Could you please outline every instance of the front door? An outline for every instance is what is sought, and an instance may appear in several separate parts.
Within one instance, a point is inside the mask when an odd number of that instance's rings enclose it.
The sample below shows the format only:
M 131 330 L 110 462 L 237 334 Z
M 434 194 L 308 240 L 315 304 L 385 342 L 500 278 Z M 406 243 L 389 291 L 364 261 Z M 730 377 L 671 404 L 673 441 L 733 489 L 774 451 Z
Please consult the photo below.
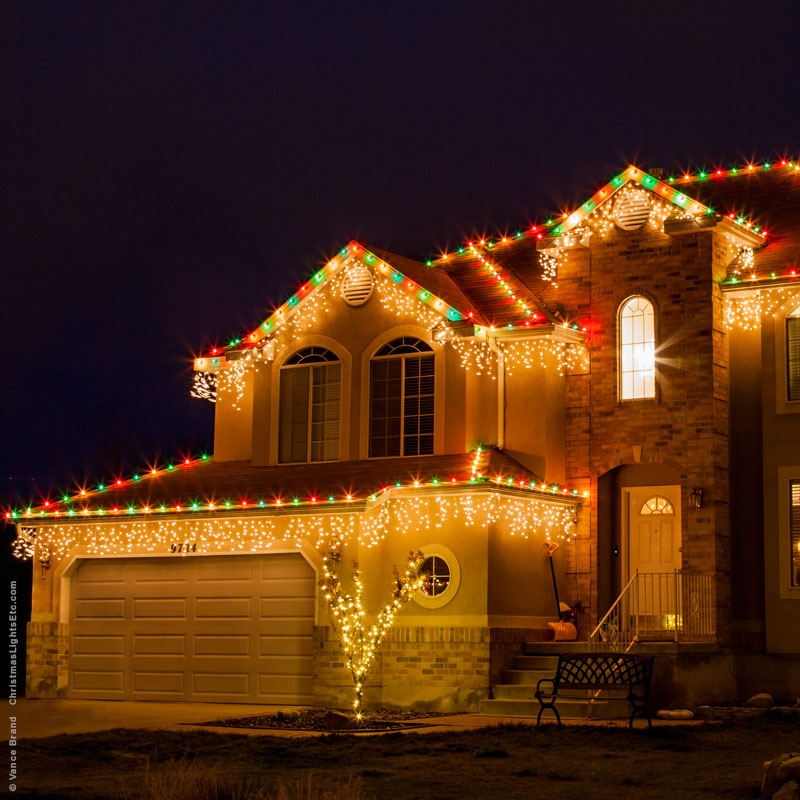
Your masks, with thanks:
M 680 486 L 630 487 L 624 489 L 626 529 L 626 557 L 625 561 L 628 580 L 638 571 L 636 599 L 636 609 L 641 627 L 653 630 L 674 630 L 679 624 L 679 586 L 676 574 L 681 568 L 681 537 Z

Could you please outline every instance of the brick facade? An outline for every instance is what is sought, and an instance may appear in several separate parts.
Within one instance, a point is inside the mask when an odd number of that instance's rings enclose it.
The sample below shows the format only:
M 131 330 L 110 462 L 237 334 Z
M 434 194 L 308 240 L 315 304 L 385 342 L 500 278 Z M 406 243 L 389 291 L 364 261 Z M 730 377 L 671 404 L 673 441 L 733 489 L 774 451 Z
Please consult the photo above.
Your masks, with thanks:
M 730 568 L 728 502 L 728 339 L 723 330 L 721 295 L 714 281 L 724 269 L 725 250 L 715 249 L 711 232 L 674 237 L 655 231 L 632 234 L 613 230 L 606 237 L 571 252 L 559 277 L 559 297 L 570 315 L 579 319 L 589 333 L 590 372 L 568 377 L 566 394 L 566 481 L 573 485 L 588 484 L 592 498 L 584 508 L 568 567 L 569 581 L 575 580 L 588 614 L 585 622 L 591 626 L 605 609 L 599 607 L 597 575 L 608 549 L 598 532 L 598 479 L 616 468 L 637 463 L 670 467 L 682 487 L 682 568 L 713 572 L 721 578 L 717 585 L 717 631 L 727 631 L 730 599 L 727 578 Z M 622 302 L 634 294 L 649 298 L 655 308 L 657 355 L 657 391 L 654 399 L 619 401 L 617 315 Z M 688 493 L 694 485 L 703 489 L 703 508 L 688 510 Z
M 461 711 L 476 710 L 480 700 L 488 696 L 491 662 L 490 632 L 487 627 L 395 627 L 388 632 L 366 684 L 364 693 L 365 705 L 410 708 L 421 710 Z M 352 700 L 353 683 L 336 636 L 329 626 L 317 626 L 314 632 L 314 704 L 347 707 Z
M 27 626 L 26 696 L 44 699 L 53 699 L 65 694 L 68 681 L 68 665 L 69 645 L 68 626 L 63 623 L 48 621 L 32 621 Z

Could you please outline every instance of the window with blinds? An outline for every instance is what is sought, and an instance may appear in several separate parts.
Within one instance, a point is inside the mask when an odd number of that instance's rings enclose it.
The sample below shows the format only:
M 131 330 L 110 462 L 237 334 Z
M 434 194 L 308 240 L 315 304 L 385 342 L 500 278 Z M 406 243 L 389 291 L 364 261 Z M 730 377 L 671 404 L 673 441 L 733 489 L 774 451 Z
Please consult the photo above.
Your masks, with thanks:
M 377 351 L 370 364 L 370 457 L 406 456 L 432 454 L 434 447 L 434 377 L 435 359 L 431 347 L 421 340 L 411 337 L 402 337 L 388 343 Z
M 787 400 L 792 401 L 800 401 L 800 309 L 796 309 L 797 316 L 793 316 L 786 319 L 787 374 Z
M 800 480 L 792 480 L 790 483 L 790 542 L 791 551 L 790 555 L 791 577 L 791 587 L 800 587 Z
M 334 461 L 339 459 L 341 388 L 341 366 L 336 355 L 325 348 L 311 347 L 299 351 L 288 358 L 281 370 L 280 384 L 279 463 L 289 463 Z

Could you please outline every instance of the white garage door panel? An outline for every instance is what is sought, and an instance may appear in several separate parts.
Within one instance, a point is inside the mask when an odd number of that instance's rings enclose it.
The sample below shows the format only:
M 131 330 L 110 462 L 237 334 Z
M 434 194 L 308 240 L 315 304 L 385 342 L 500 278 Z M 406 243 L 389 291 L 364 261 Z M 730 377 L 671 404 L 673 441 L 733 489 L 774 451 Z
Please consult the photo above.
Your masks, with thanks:
M 270 598 L 262 597 L 260 604 L 259 614 L 261 618 L 272 618 L 276 617 L 291 618 L 304 617 L 313 612 L 313 598 L 303 598 L 291 597 L 287 598 L 269 597 Z
M 169 559 L 149 559 L 145 562 L 140 562 L 133 578 L 134 582 L 138 584 L 151 583 L 179 583 L 186 584 L 188 577 L 188 564 L 185 560 Z
M 277 676 L 290 676 L 304 673 L 311 670 L 312 666 L 312 660 L 311 656 L 288 656 L 268 656 L 260 660 L 260 664 L 262 673 Z
M 104 699 L 157 699 L 306 704 L 311 702 L 314 597 L 316 586 L 313 570 L 299 554 L 85 560 L 72 576 L 70 633 L 72 640 L 69 693 L 72 697 Z
M 75 636 L 73 640 L 72 653 L 76 655 L 90 655 L 94 654 L 111 655 L 124 655 L 124 636 Z
M 107 583 L 124 583 L 125 579 L 124 562 L 108 560 L 98 564 L 85 578 L 84 583 L 88 584 Z
M 171 618 L 185 620 L 187 616 L 187 603 L 185 598 L 171 598 L 167 597 L 157 598 L 134 598 L 132 611 L 134 619 L 152 618 L 167 619 Z
M 197 635 L 194 639 L 194 652 L 196 656 L 249 656 L 251 649 L 251 637 L 245 633 L 240 635 Z
M 116 696 L 122 692 L 124 680 L 124 674 L 122 670 L 113 671 L 109 669 L 101 671 L 90 671 L 76 670 L 72 678 L 74 685 L 77 690 L 83 690 L 88 692 L 105 693 Z
M 294 578 L 271 578 L 264 581 L 266 585 L 263 592 L 264 596 L 289 597 L 308 597 L 309 583 L 313 584 L 314 581 L 306 576 L 299 576 Z
M 138 656 L 154 655 L 158 656 L 171 655 L 186 655 L 186 636 L 179 634 L 172 635 L 168 634 L 138 634 L 133 636 L 133 655 Z
M 181 700 L 184 693 L 184 672 L 155 671 L 151 672 L 135 671 L 133 675 L 133 692 L 138 693 L 160 694 L 166 696 L 170 696 Z
M 266 656 L 282 655 L 303 656 L 311 658 L 313 649 L 313 642 L 312 637 L 287 636 L 269 635 L 263 635 L 259 637 L 259 656 Z
M 251 597 L 204 597 L 197 598 L 195 611 L 197 618 L 220 619 L 237 619 L 251 620 Z
M 125 607 L 124 600 L 120 598 L 116 599 L 102 598 L 100 599 L 84 599 L 77 602 L 75 606 L 75 617 L 79 619 L 84 619 L 88 620 L 97 619 L 102 619 L 106 621 L 110 619 L 116 619 L 123 620 L 125 615 Z
M 196 564 L 196 579 L 198 583 L 211 581 L 223 584 L 238 580 L 251 580 L 255 571 L 255 565 L 252 560 L 246 557 L 238 558 L 234 556 L 229 561 L 225 568 L 224 576 L 220 572 L 218 566 L 214 564 L 214 559 L 205 560 L 201 563 Z
M 237 672 L 193 672 L 193 692 L 195 696 L 208 698 L 228 695 L 232 699 L 249 695 L 249 674 L 244 674 Z

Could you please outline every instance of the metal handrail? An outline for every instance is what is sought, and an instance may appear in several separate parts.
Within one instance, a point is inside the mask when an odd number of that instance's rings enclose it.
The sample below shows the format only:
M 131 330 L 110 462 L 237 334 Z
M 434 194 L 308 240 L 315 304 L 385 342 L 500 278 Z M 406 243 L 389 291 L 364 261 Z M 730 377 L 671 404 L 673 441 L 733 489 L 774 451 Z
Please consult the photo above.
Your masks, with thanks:
M 620 593 L 618 597 L 606 613 L 598 623 L 595 628 L 589 635 L 588 639 L 590 643 L 594 642 L 604 627 L 612 617 L 630 590 L 632 586 L 638 582 L 638 569 L 634 574 Z M 638 621 L 638 614 L 634 616 Z
M 714 636 L 716 632 L 714 609 L 715 587 L 713 573 L 675 571 L 662 573 L 641 573 L 637 570 L 609 609 L 589 635 L 589 645 L 602 641 L 610 650 L 629 649 L 642 638 L 671 639 L 677 642 L 683 637 L 701 640 Z

